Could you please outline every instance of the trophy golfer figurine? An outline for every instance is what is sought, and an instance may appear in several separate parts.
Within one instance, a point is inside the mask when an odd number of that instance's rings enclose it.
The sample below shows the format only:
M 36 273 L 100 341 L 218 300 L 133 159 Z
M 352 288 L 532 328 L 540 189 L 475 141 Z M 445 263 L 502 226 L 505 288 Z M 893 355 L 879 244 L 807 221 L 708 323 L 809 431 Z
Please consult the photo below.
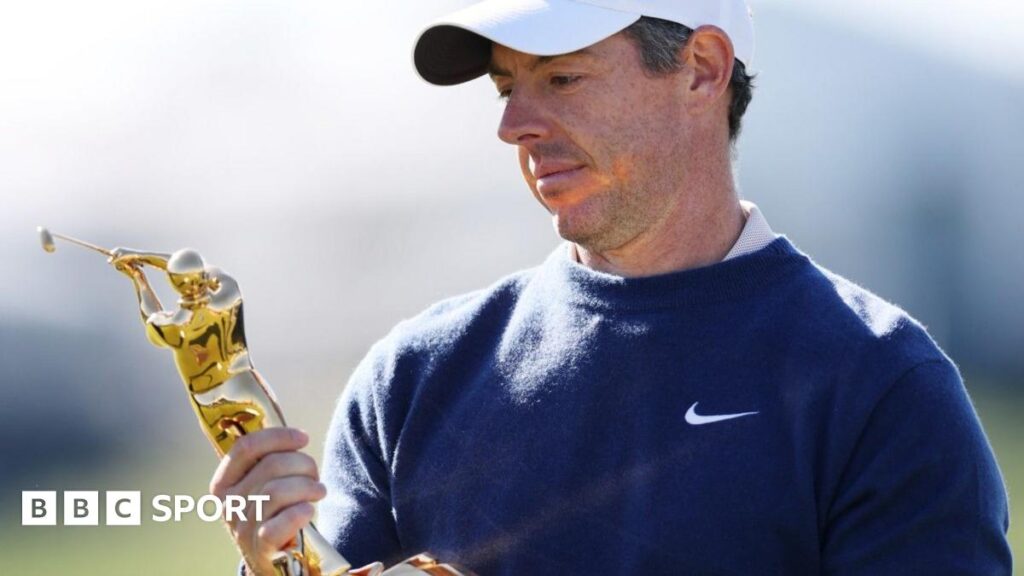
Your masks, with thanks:
M 243 301 L 237 281 L 217 268 L 208 266 L 195 250 L 185 249 L 170 254 L 118 248 L 110 250 L 40 228 L 38 232 L 44 249 L 49 253 L 55 250 L 54 238 L 58 238 L 104 254 L 115 269 L 131 278 L 138 300 L 140 313 L 149 339 L 156 346 L 170 349 L 201 427 L 221 458 L 240 436 L 266 427 L 285 426 L 284 419 L 273 392 L 251 364 L 244 331 Z M 405 575 L 423 574 L 458 575 L 458 571 L 422 554 L 386 571 L 379 562 L 351 572 L 351 566 L 310 524 L 299 533 L 292 546 L 275 558 L 274 565 L 278 576 Z M 144 270 L 147 266 L 163 271 L 180 297 L 177 310 L 165 309 L 150 285 Z

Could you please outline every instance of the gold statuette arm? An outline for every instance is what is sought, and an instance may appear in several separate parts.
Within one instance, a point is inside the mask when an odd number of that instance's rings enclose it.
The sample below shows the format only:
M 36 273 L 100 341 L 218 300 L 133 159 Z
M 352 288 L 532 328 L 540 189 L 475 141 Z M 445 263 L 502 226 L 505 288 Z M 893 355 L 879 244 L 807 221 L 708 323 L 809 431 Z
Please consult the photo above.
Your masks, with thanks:
M 208 267 L 206 270 L 213 290 L 211 296 L 210 307 L 216 309 L 226 309 L 231 307 L 237 302 L 241 300 L 241 293 L 238 283 L 230 276 L 217 267 Z
M 152 252 L 136 250 L 128 248 L 119 247 L 111 250 L 111 261 L 125 260 L 136 261 L 149 265 L 162 270 L 166 270 L 168 261 L 172 255 L 168 253 Z
M 116 269 L 129 277 L 132 281 L 137 297 L 143 322 L 145 322 L 154 314 L 162 311 L 163 307 L 161 302 L 149 283 L 147 277 L 140 264 L 129 261 L 121 260 L 114 260 L 113 263 Z
M 163 312 L 164 307 L 150 283 L 142 270 L 136 266 L 129 266 L 131 280 L 132 284 L 135 288 L 135 295 L 138 296 L 138 305 L 139 311 L 142 315 L 142 321 L 144 322 L 149 318 L 159 312 Z

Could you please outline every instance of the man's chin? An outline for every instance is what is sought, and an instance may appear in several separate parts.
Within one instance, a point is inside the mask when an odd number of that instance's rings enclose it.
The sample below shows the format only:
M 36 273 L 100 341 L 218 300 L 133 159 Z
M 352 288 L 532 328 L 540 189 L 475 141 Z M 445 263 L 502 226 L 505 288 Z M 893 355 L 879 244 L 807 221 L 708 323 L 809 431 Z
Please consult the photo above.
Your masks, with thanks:
M 557 234 L 563 239 L 581 246 L 587 248 L 598 243 L 601 235 L 598 227 L 589 222 L 584 218 L 577 216 L 571 218 L 561 213 L 554 213 L 552 217 L 553 226 Z
M 614 233 L 613 221 L 607 217 L 608 211 L 607 203 L 604 196 L 587 190 L 588 193 L 579 193 L 571 200 L 547 206 L 551 214 L 553 227 L 558 235 L 565 240 L 579 245 L 588 249 L 599 249 L 605 246 L 610 238 Z

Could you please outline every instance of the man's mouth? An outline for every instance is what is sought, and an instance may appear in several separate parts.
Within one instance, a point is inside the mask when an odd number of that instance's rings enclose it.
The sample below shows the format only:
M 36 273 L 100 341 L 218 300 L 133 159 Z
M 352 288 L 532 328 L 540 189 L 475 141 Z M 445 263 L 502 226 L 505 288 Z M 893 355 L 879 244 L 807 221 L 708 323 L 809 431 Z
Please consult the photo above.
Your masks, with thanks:
M 568 182 L 576 177 L 585 168 L 581 166 L 579 167 L 551 172 L 537 179 L 537 188 L 543 193 L 542 188 L 551 188 Z
M 543 161 L 534 167 L 537 191 L 543 195 L 552 194 L 566 188 L 581 175 L 585 167 L 577 163 L 555 162 Z
M 582 166 L 576 163 L 553 161 L 543 161 L 535 165 L 533 172 L 536 179 L 539 180 L 565 172 L 570 172 L 578 169 Z

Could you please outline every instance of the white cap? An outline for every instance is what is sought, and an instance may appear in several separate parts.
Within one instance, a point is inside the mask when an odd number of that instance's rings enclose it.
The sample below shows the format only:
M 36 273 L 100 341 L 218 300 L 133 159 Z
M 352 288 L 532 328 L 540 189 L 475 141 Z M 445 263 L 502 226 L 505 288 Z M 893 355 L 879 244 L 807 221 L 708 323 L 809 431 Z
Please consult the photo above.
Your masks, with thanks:
M 491 42 L 495 42 L 521 52 L 541 56 L 551 56 L 573 52 L 604 40 L 646 16 L 672 21 L 694 29 L 704 25 L 713 25 L 725 32 L 731 40 L 736 58 L 749 68 L 753 57 L 754 39 L 752 19 L 745 0 L 485 0 L 433 22 L 419 35 L 414 51 L 414 61 L 418 72 L 426 81 L 440 85 L 454 85 L 474 79 L 484 74 L 490 59 Z

